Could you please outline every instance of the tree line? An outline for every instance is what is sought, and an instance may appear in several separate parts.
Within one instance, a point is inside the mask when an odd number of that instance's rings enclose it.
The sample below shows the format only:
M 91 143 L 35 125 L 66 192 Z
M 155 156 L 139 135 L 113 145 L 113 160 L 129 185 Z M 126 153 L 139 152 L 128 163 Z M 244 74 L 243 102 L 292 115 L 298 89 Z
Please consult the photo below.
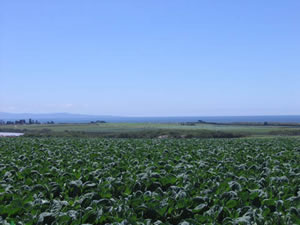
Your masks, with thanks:
M 0 120 L 0 125 L 21 125 L 30 124 L 28 125 L 35 124 L 41 124 L 41 122 L 37 120 L 34 120 L 30 118 L 30 120 L 29 118 L 27 122 L 25 119 L 24 119 L 12 121 L 8 121 Z M 54 121 L 46 121 L 48 122 L 44 122 L 43 124 L 55 124 Z

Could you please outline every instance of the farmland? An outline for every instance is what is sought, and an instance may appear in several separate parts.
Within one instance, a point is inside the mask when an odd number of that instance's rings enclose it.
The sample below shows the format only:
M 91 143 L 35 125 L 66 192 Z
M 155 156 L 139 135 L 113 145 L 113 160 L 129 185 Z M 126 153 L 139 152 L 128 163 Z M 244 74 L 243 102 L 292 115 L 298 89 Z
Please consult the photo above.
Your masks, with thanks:
M 250 138 L 228 139 L 113 139 L 91 138 L 42 138 L 18 137 L 18 138 L 0 138 L 0 223 L 7 224 L 154 224 L 266 224 L 300 224 L 300 138 Z
M 14 132 L 24 132 L 26 136 L 42 137 L 44 136 L 48 137 L 52 136 L 59 137 L 102 137 L 141 138 L 153 138 L 165 135 L 176 138 L 181 137 L 208 138 L 236 137 L 255 136 L 272 136 L 277 135 L 292 136 L 296 136 L 300 135 L 300 126 L 274 126 L 252 125 L 230 125 L 226 124 L 222 125 L 208 124 L 197 124 L 193 126 L 181 125 L 177 123 L 107 123 L 93 124 L 86 123 L 82 124 L 47 124 L 25 125 L 0 125 L 0 131 L 7 132 L 7 131 Z

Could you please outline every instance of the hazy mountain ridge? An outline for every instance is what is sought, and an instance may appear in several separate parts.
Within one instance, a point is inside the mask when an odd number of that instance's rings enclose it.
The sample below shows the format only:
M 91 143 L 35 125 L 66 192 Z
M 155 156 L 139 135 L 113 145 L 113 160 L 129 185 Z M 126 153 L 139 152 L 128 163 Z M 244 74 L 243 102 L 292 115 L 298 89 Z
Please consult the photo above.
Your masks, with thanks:
M 95 120 L 102 120 L 114 118 L 111 116 L 106 116 L 88 115 L 82 114 L 62 113 L 12 113 L 0 112 L 0 120 L 8 121 L 9 120 L 18 120 L 23 119 L 27 120 L 31 118 L 31 119 L 38 120 L 41 122 L 51 121 L 58 122 L 89 122 Z

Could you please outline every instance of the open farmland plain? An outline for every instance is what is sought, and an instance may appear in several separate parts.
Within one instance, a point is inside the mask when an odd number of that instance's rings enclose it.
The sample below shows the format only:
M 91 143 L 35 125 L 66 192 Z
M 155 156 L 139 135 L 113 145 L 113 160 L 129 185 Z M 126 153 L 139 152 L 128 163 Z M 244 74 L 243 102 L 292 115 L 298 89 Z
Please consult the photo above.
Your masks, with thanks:
M 294 126 L 280 126 L 248 125 L 238 124 L 234 125 L 228 124 L 219 125 L 215 124 L 203 124 L 199 123 L 192 126 L 186 125 L 182 125 L 178 123 L 97 123 L 93 124 L 87 123 L 81 124 L 49 124 L 15 125 L 0 125 L 0 131 L 5 132 L 20 132 L 25 133 L 25 136 L 44 137 L 48 137 L 52 136 L 59 137 L 106 137 L 129 138 L 155 138 L 161 136 L 165 136 L 177 138 L 179 137 L 194 138 L 225 138 L 253 136 L 276 136 L 280 135 L 289 136 L 300 136 L 300 125 Z
M 89 138 L 40 138 L 18 137 L 18 138 L 0 138 L 0 224 L 157 224 L 179 224 L 183 225 L 194 224 L 288 224 L 300 224 L 300 138 L 251 138 L 229 139 L 111 139 Z

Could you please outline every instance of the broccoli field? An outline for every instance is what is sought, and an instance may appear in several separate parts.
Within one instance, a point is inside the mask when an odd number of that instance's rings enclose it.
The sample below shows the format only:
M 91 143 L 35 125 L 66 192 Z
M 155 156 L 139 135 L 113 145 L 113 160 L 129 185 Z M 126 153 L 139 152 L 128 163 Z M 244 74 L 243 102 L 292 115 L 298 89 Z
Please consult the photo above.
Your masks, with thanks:
M 300 139 L 296 138 L 201 139 L 109 139 L 87 138 L 0 138 L 0 224 L 145 224 L 179 224 L 183 225 L 194 224 L 289 224 L 300 224 Z

